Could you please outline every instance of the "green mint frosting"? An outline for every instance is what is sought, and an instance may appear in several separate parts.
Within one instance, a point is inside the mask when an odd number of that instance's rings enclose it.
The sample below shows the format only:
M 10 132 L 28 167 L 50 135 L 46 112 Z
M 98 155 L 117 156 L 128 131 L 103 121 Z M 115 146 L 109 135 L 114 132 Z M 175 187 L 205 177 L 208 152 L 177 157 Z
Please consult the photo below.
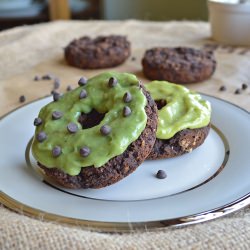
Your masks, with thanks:
M 150 92 L 151 95 L 154 100 L 165 100 L 167 104 L 163 108 L 158 111 L 158 126 L 156 136 L 159 139 L 169 139 L 174 136 L 178 132 L 186 128 L 192 129 L 204 127 L 208 125 L 210 121 L 211 115 L 211 107 L 209 102 L 203 99 L 199 94 L 192 91 L 183 86 L 176 84 L 171 83 L 164 81 L 153 81 L 145 85 L 146 89 Z
M 106 163 L 112 158 L 123 153 L 131 143 L 137 139 L 145 128 L 147 120 L 147 116 L 145 110 L 147 100 L 138 84 L 138 80 L 134 74 L 107 72 L 89 79 L 87 85 L 79 87 L 63 95 L 58 101 L 49 103 L 41 109 L 38 117 L 42 119 L 42 124 L 36 127 L 35 134 L 32 145 L 32 152 L 37 161 L 49 168 L 58 168 L 70 175 L 76 175 L 80 173 L 82 167 L 92 166 L 96 167 L 100 167 Z M 91 128 L 86 129 L 82 129 L 81 125 L 78 120 L 81 113 L 87 114 L 94 109 L 100 113 L 105 113 L 103 120 L 97 125 Z M 78 125 L 78 131 L 75 133 L 70 133 L 67 129 L 67 125 L 72 122 Z M 101 134 L 100 129 L 104 125 L 111 126 L 112 132 L 105 136 Z M 81 156 L 79 152 L 81 147 L 88 147 L 91 153 L 86 157 Z M 43 142 L 39 142 L 36 138 L 37 134 L 42 131 L 48 136 Z M 52 149 L 58 145 L 61 149 L 61 154 L 57 157 L 52 156 Z M 115 77 L 118 81 L 117 85 L 113 87 L 108 87 L 108 82 L 111 77 Z M 52 119 L 52 112 L 59 111 L 64 114 L 59 120 Z M 126 92 L 130 93 L 132 97 L 132 101 L 128 103 L 123 102 L 123 97 Z M 130 115 L 126 117 L 123 116 L 123 110 L 126 105 L 132 110 Z M 85 88 L 88 97 L 79 99 L 80 93 Z

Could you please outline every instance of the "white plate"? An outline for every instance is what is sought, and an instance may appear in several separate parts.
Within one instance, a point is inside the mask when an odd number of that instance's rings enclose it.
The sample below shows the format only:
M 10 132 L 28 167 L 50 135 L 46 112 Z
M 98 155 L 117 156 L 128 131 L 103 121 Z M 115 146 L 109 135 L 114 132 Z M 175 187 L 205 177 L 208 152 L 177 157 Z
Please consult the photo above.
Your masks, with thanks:
M 48 219 L 82 225 L 101 230 L 111 231 L 116 230 L 121 231 L 133 228 L 165 227 L 163 226 L 190 224 L 212 219 L 232 212 L 250 204 L 250 171 L 249 166 L 250 130 L 250 116 L 248 112 L 236 106 L 216 98 L 204 95 L 212 104 L 212 128 L 204 144 L 193 152 L 176 158 L 144 162 L 134 173 L 114 185 L 98 190 L 91 189 L 85 190 L 72 190 L 61 188 L 43 177 L 30 152 L 30 141 L 34 132 L 33 121 L 42 106 L 51 101 L 51 97 L 36 101 L 5 116 L 0 122 L 0 202 L 14 210 L 41 217 Z M 160 169 L 166 170 L 167 178 L 162 180 L 156 179 L 155 174 Z

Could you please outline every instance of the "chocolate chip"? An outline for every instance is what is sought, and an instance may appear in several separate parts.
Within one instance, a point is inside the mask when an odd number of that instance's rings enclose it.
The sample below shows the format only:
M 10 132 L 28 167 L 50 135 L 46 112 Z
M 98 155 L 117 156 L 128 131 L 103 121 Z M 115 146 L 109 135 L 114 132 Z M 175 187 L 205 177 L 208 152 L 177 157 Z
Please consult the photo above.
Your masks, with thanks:
M 51 74 L 47 74 L 42 76 L 42 80 L 49 80 L 53 79 L 53 76 Z
M 126 105 L 123 109 L 123 116 L 126 117 L 130 115 L 131 113 L 131 109 L 127 106 Z
M 106 125 L 103 125 L 100 129 L 101 134 L 106 135 L 108 135 L 111 131 L 112 130 L 110 126 Z
M 53 99 L 54 101 L 58 101 L 62 96 L 61 94 L 57 92 L 53 92 Z
M 226 150 L 226 154 L 229 155 L 230 153 L 229 149 L 227 152 Z
M 136 57 L 132 57 L 131 60 L 134 61 L 136 60 Z
M 39 76 L 35 76 L 33 80 L 35 81 L 39 81 L 40 79 L 40 77 Z
M 241 94 L 241 90 L 240 89 L 236 89 L 234 93 L 235 94 Z
M 58 89 L 60 86 L 60 82 L 59 78 L 55 78 L 54 83 L 53 89 L 54 87 L 54 89 Z
M 42 142 L 47 139 L 47 136 L 45 132 L 42 131 L 38 133 L 36 137 L 36 139 L 40 142 Z
M 42 119 L 38 117 L 34 119 L 34 126 L 38 126 L 42 124 Z
M 84 89 L 82 89 L 80 93 L 79 98 L 82 99 L 87 97 L 87 91 Z
M 167 176 L 164 170 L 158 170 L 157 174 L 156 175 L 157 178 L 160 179 L 165 179 Z
M 219 48 L 219 45 L 215 44 L 206 44 L 205 43 L 204 48 L 211 51 L 212 52 L 218 48 Z
M 26 101 L 26 97 L 23 95 L 22 94 L 19 98 L 19 102 L 22 103 Z
M 242 89 L 245 90 L 248 88 L 248 85 L 245 83 L 242 84 Z
M 226 87 L 225 86 L 221 86 L 219 89 L 219 91 L 226 91 Z
M 118 82 L 118 81 L 115 77 L 111 77 L 108 82 L 108 86 L 111 88 L 116 86 Z
M 78 82 L 78 85 L 81 86 L 85 86 L 87 83 L 87 78 L 83 77 L 81 77 Z
M 132 97 L 130 93 L 128 92 L 126 92 L 123 97 L 123 101 L 126 103 L 128 103 L 132 101 Z
M 52 155 L 55 157 L 59 157 L 57 156 L 61 155 L 62 152 L 61 147 L 57 146 L 55 146 L 52 150 Z
M 63 113 L 59 111 L 54 111 L 52 114 L 52 118 L 53 120 L 57 120 L 61 118 L 63 115 Z
M 73 89 L 72 86 L 68 85 L 66 89 L 67 91 L 71 91 Z
M 89 148 L 87 146 L 83 146 L 85 147 L 80 148 L 80 155 L 84 157 L 87 157 L 90 153 L 91 152 Z
M 68 124 L 67 127 L 68 131 L 71 133 L 76 133 L 78 131 L 78 127 L 77 124 L 76 124 L 72 122 Z

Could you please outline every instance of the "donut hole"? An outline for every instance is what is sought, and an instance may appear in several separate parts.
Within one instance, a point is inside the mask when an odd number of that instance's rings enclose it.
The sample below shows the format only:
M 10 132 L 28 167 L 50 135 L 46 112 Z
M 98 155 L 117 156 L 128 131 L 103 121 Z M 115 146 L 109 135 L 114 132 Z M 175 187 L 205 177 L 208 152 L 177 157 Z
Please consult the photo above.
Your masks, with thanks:
M 103 119 L 106 113 L 100 113 L 94 109 L 89 113 L 88 114 L 82 113 L 79 117 L 78 121 L 81 125 L 83 130 L 84 129 L 88 129 L 91 128 L 100 124 L 100 123 Z
M 157 109 L 160 110 L 165 106 L 166 106 L 167 103 L 166 100 L 162 99 L 158 100 L 155 100 L 156 106 L 157 104 Z

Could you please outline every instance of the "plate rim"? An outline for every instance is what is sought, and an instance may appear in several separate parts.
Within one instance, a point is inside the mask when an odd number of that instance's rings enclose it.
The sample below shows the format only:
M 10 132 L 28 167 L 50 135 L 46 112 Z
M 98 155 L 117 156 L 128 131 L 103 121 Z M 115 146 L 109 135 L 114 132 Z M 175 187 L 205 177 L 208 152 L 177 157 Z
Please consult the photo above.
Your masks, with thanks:
M 234 212 L 247 206 L 250 205 L 250 192 L 235 200 L 222 206 L 199 213 L 186 216 L 163 220 L 156 221 L 134 222 L 106 222 L 74 218 L 69 217 L 55 214 L 34 208 L 20 202 L 9 196 L 2 191 L 0 191 L 0 202 L 6 207 L 13 211 L 21 213 L 30 217 L 44 221 L 57 222 L 69 225 L 83 226 L 90 230 L 98 231 L 103 232 L 130 232 L 134 230 L 158 230 L 163 229 L 166 227 L 178 227 L 185 226 L 198 223 L 212 220 Z M 52 95 L 46 95 L 48 96 L 41 97 L 14 109 L 8 112 L 0 117 L 0 122 L 6 117 L 12 113 L 26 106 L 44 99 L 49 97 Z M 226 103 L 240 109 L 245 112 L 246 112 L 249 116 L 250 112 L 243 108 L 235 104 L 221 98 L 210 95 L 203 93 L 199 92 L 201 95 L 210 97 Z
M 0 194 L 0 202 L 6 207 L 14 211 L 36 219 L 40 219 L 40 221 L 54 222 L 61 223 L 74 226 L 80 226 L 85 228 L 89 230 L 103 232 L 130 232 L 134 230 L 138 231 L 139 230 L 150 231 L 163 229 L 167 227 L 181 227 L 199 223 L 209 221 L 232 213 L 249 205 L 250 205 L 250 192 L 243 196 L 231 202 L 219 207 L 199 213 L 191 215 L 169 219 L 156 221 L 134 222 L 109 222 L 95 221 L 82 219 L 78 219 L 47 212 L 39 209 L 33 208 L 18 201 L 12 198 L 1 191 Z

